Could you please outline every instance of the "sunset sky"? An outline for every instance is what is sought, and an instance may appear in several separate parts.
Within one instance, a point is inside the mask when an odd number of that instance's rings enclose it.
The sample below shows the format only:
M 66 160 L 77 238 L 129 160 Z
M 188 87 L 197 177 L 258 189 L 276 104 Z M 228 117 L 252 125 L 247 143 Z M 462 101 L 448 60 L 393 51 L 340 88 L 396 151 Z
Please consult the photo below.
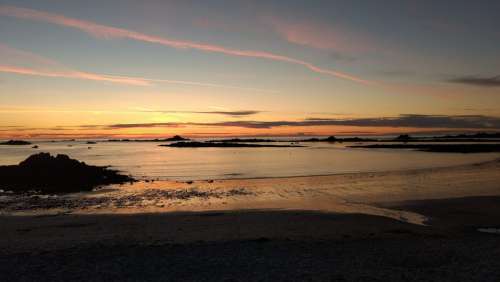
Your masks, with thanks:
M 190 136 L 345 135 L 427 132 L 500 131 L 500 1 L 319 1 L 304 0 L 258 1 L 217 0 L 181 1 L 96 1 L 56 0 L 10 1 L 0 0 L 0 139 L 19 138 L 70 138 L 161 137 L 176 134 Z

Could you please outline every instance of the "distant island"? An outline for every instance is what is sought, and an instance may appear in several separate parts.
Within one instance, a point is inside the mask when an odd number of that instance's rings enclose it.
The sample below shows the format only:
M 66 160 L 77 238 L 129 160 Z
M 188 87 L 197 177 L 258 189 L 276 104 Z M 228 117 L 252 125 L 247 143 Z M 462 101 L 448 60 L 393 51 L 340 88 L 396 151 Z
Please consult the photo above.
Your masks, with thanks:
M 191 142 L 175 142 L 177 143 L 159 145 L 159 146 L 172 147 L 190 148 L 211 147 L 223 148 L 227 147 L 231 148 L 240 147 L 301 147 L 303 146 L 295 145 L 288 145 L 254 144 L 239 143 L 221 142 L 198 142 L 195 141 Z
M 337 142 L 341 143 L 344 142 L 401 142 L 405 143 L 412 142 L 491 142 L 500 141 L 500 133 L 478 133 L 474 134 L 466 134 L 454 135 L 434 136 L 428 137 L 416 136 L 412 136 L 408 134 L 402 134 L 396 137 L 392 138 L 368 138 L 352 137 L 338 138 L 334 136 L 330 136 L 326 138 L 314 138 L 299 140 L 295 140 L 295 142 Z
M 372 142 L 377 140 L 375 139 L 364 138 L 356 137 L 352 137 L 338 138 L 334 136 L 328 136 L 330 137 L 322 138 L 312 138 L 300 140 L 296 140 L 295 142 L 327 142 L 331 143 L 336 142 L 342 143 L 343 142 Z
M 272 139 L 268 139 L 250 138 L 234 138 L 230 139 L 226 139 L 210 140 L 206 142 L 223 143 L 264 143 L 279 142 L 276 140 Z
M 293 143 L 300 142 L 361 142 L 365 141 L 367 142 L 374 141 L 378 141 L 375 139 L 371 139 L 355 137 L 338 138 L 334 136 L 331 136 L 323 138 L 315 138 L 317 137 L 307 139 L 291 140 L 281 140 L 271 139 L 249 138 L 244 138 L 222 139 L 210 140 L 206 142 L 225 143 L 262 143 L 283 142 L 295 142 Z
M 21 140 L 11 140 L 4 142 L 0 143 L 0 145 L 31 145 L 32 143 L 27 141 Z
M 175 135 L 175 136 L 169 138 L 159 139 L 158 138 L 154 139 L 112 139 L 106 140 L 109 142 L 175 142 L 184 141 L 188 141 L 191 139 L 185 138 L 179 135 Z
M 477 132 L 479 133 L 471 134 L 466 134 L 450 135 L 446 135 L 437 137 L 435 138 L 455 139 L 477 139 L 492 138 L 496 138 L 500 139 L 500 132 L 489 133 L 481 132 Z
M 440 136 L 424 137 L 419 137 L 411 136 L 407 134 L 403 134 L 393 139 L 384 139 L 374 140 L 377 142 L 406 142 L 404 143 L 411 142 L 491 142 L 500 141 L 500 133 L 477 133 L 475 134 L 471 134 L 449 135 Z
M 351 148 L 358 148 L 381 149 L 411 149 L 420 151 L 431 152 L 454 153 L 483 153 L 500 152 L 500 144 L 372 144 L 370 145 L 362 145 L 348 146 Z
M 4 190 L 16 192 L 39 191 L 46 194 L 55 193 L 67 193 L 85 191 L 90 191 L 99 185 L 118 184 L 134 181 L 132 177 L 120 174 L 116 170 L 112 170 L 107 167 L 92 166 L 71 158 L 66 155 L 60 154 L 54 157 L 47 153 L 39 153 L 30 156 L 25 160 L 16 165 L 0 166 L 0 188 Z
M 396 137 L 378 138 L 350 137 L 342 137 L 330 136 L 322 138 L 318 137 L 314 137 L 306 139 L 282 140 L 254 138 L 243 138 L 221 139 L 210 140 L 206 142 L 221 143 L 261 143 L 284 142 L 303 143 L 316 142 L 338 143 L 349 142 L 400 142 L 404 143 L 415 142 L 491 142 L 500 141 L 500 133 L 477 133 L 473 134 L 448 135 L 440 136 L 412 136 L 408 134 L 402 134 Z

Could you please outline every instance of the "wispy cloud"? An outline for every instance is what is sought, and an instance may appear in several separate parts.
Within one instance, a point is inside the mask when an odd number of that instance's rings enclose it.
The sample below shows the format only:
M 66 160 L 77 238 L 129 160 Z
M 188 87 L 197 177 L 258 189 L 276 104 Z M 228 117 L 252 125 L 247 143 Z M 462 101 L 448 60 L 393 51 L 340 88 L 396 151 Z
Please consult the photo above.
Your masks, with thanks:
M 293 21 L 293 22 L 274 17 L 269 17 L 263 20 L 271 25 L 278 34 L 286 40 L 291 43 L 330 51 L 334 50 L 338 52 L 350 54 L 362 52 L 365 52 L 374 48 L 371 43 L 368 43 L 366 39 L 347 30 L 348 29 L 337 26 L 325 25 L 308 21 Z
M 243 50 L 228 48 L 220 45 L 204 44 L 195 42 L 176 40 L 164 37 L 155 36 L 120 28 L 103 25 L 88 21 L 71 18 L 56 14 L 30 9 L 4 5 L 0 7 L 0 15 L 45 22 L 77 29 L 83 31 L 96 37 L 108 39 L 117 38 L 125 38 L 145 42 L 147 42 L 180 49 L 193 49 L 208 52 L 220 53 L 233 56 L 258 58 L 284 62 L 300 65 L 314 72 L 336 77 L 353 81 L 364 84 L 369 84 L 370 81 L 345 73 L 329 69 L 323 68 L 308 62 L 283 55 L 268 52 L 251 50 Z
M 185 125 L 181 123 L 170 123 L 166 122 L 168 123 L 150 123 L 130 124 L 116 124 L 103 126 L 101 125 L 86 125 L 85 127 L 88 129 L 96 128 L 111 129 L 116 129 L 137 128 L 145 128 L 164 127 L 173 128 L 184 127 Z
M 90 80 L 132 85 L 145 86 L 152 84 L 145 79 L 139 78 L 116 76 L 111 76 L 79 71 L 68 68 L 52 60 L 24 51 L 15 49 L 0 43 L 0 57 L 2 61 L 0 63 L 0 72 L 24 75 L 67 78 Z
M 217 88 L 222 88 L 248 91 L 270 93 L 277 93 L 277 91 L 265 89 L 218 84 L 197 82 L 193 81 L 177 80 L 159 79 L 138 77 L 118 75 L 101 74 L 79 71 L 71 69 L 53 60 L 25 51 L 13 48 L 5 44 L 0 43 L 0 72 L 35 76 L 78 79 L 99 81 L 138 86 L 150 86 L 157 83 L 162 83 L 182 85 Z
M 62 109 L 52 108 L 30 107 L 2 106 L 0 108 L 0 113 L 76 113 L 74 112 L 89 114 L 119 114 L 142 113 L 163 113 L 167 114 L 172 113 L 200 114 L 215 115 L 219 115 L 237 117 L 256 115 L 263 111 L 251 110 L 227 111 L 228 110 L 206 111 L 198 111 L 176 110 L 157 110 L 151 109 L 135 108 L 127 110 L 111 110 L 89 109 L 67 109 L 69 108 Z
M 448 82 L 457 83 L 475 86 L 482 87 L 500 87 L 500 75 L 498 76 L 487 77 L 475 76 L 465 76 L 453 78 L 448 80 Z
M 69 78 L 90 80 L 99 81 L 103 81 L 115 83 L 133 85 L 146 86 L 151 84 L 147 81 L 137 79 L 114 77 L 109 77 L 91 73 L 81 72 L 76 71 L 67 73 L 55 72 L 42 71 L 33 69 L 10 66 L 0 65 L 0 72 L 27 75 L 37 76 L 52 77 Z
M 215 88 L 221 88 L 238 90 L 258 92 L 267 93 L 280 93 L 276 90 L 259 88 L 228 85 L 223 84 L 207 83 L 191 81 L 179 80 L 162 79 L 146 78 L 139 78 L 147 82 L 156 83 L 178 84 L 179 85 L 195 86 Z M 133 78 L 137 77 L 119 76 L 117 77 Z M 116 76 L 109 75 L 109 77 L 114 77 Z
M 144 110 L 141 112 L 162 113 L 179 113 L 200 114 L 208 114 L 215 115 L 236 116 L 246 116 L 255 115 L 259 113 L 261 113 L 261 111 L 252 110 L 230 111 L 186 111 L 166 110 Z
M 235 127 L 257 129 L 268 129 L 278 127 L 326 126 L 346 126 L 369 127 L 410 128 L 469 129 L 479 129 L 500 130 L 500 117 L 479 115 L 428 115 L 408 114 L 394 117 L 361 118 L 353 119 L 340 119 L 308 118 L 303 120 L 293 121 L 234 121 L 207 123 L 195 123 L 191 122 L 181 123 L 176 122 L 158 123 L 138 123 L 124 124 L 102 125 L 87 126 L 87 128 L 114 129 L 137 128 L 166 127 L 201 126 L 226 127 Z

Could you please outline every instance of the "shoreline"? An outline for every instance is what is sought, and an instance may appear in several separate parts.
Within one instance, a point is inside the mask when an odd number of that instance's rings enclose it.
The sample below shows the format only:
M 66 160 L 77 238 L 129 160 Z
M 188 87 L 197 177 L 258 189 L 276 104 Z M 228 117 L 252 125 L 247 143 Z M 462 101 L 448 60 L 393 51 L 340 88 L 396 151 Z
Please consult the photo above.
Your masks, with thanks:
M 215 198 L 173 199 L 174 211 L 129 213 L 85 213 L 22 215 L 0 215 L 1 234 L 0 239 L 0 271 L 6 281 L 130 280 L 237 281 L 444 281 L 497 281 L 500 274 L 498 235 L 479 232 L 479 228 L 498 228 L 500 224 L 500 159 L 485 162 L 441 168 L 326 176 L 215 181 L 211 183 L 204 181 L 191 183 L 169 182 L 164 191 L 161 182 L 148 183 L 144 191 L 137 187 L 122 187 L 121 193 L 150 193 L 153 200 L 169 191 L 184 191 L 197 186 L 200 192 L 215 193 Z M 398 217 L 406 214 L 417 214 L 425 217 L 427 225 L 411 224 Z M 218 198 L 219 193 L 226 193 L 238 186 L 258 195 L 240 195 Z M 184 211 L 192 207 L 202 207 L 203 211 Z M 138 197 L 138 204 L 151 199 Z M 129 207 L 135 212 L 142 207 L 134 205 Z M 115 192 L 97 191 L 97 196 Z
M 478 196 L 493 196 L 500 195 L 500 158 L 491 161 L 440 168 L 431 168 L 369 173 L 355 173 L 315 176 L 237 179 L 186 182 L 174 181 L 142 181 L 129 184 L 109 186 L 92 192 L 60 195 L 25 195 L 1 194 L 0 203 L 4 206 L 0 211 L 0 215 L 46 215 L 62 213 L 77 214 L 133 214 L 246 210 L 285 210 L 345 213 L 356 213 L 382 216 L 416 224 L 424 224 L 426 218 L 422 214 L 404 210 L 393 209 L 385 204 L 397 202 Z

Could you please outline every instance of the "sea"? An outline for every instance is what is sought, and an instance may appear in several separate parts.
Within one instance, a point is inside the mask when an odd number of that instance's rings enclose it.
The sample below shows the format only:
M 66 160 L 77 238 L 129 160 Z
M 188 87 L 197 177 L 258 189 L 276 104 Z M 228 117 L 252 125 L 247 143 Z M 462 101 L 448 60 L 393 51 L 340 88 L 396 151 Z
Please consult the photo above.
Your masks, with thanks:
M 16 164 L 33 154 L 40 152 L 48 152 L 52 154 L 65 154 L 90 165 L 109 166 L 141 180 L 175 180 L 182 181 L 195 180 L 305 176 L 387 171 L 433 168 L 478 163 L 499 158 L 500 154 L 492 153 L 465 154 L 457 153 L 436 153 L 407 150 L 348 148 L 355 143 L 304 142 L 302 147 L 248 148 L 181 148 L 158 146 L 169 142 L 111 142 L 103 140 L 88 145 L 86 141 L 33 141 L 33 145 L 21 146 L 0 146 L 0 165 L 9 165 Z M 289 145 L 289 141 L 271 143 L 275 145 Z

